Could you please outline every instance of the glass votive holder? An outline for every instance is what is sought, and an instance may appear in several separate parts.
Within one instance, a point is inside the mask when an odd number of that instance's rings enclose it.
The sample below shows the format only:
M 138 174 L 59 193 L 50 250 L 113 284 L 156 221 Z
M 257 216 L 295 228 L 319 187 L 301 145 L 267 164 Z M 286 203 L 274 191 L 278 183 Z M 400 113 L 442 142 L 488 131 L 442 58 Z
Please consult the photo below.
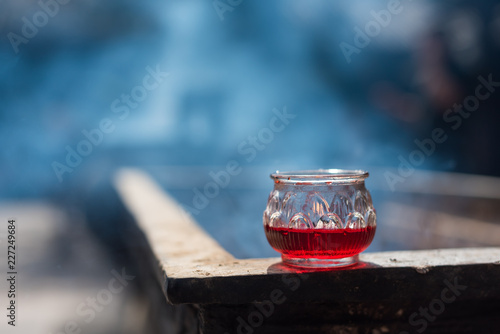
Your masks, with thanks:
M 358 260 L 358 254 L 365 250 L 373 240 L 376 229 L 376 214 L 369 191 L 366 189 L 364 180 L 370 175 L 366 172 L 359 170 L 328 169 L 324 170 L 299 171 L 293 172 L 277 172 L 270 175 L 274 182 L 274 188 L 269 197 L 263 217 L 264 226 L 267 239 L 272 247 L 281 254 L 283 262 L 291 266 L 320 268 L 341 267 L 355 264 Z

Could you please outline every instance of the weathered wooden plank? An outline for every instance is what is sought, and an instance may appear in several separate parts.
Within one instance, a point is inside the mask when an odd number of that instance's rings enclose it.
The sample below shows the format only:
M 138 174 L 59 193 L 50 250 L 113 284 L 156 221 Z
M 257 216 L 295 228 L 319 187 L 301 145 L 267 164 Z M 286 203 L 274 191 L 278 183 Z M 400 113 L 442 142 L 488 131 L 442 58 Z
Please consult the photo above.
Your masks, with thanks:
M 147 240 L 146 245 L 152 249 L 150 253 L 155 259 L 149 263 L 158 263 L 160 271 L 164 273 L 161 284 L 169 302 L 173 304 L 220 304 L 237 305 L 267 301 L 275 290 L 286 291 L 293 282 L 302 282 L 301 287 L 288 296 L 287 300 L 293 303 L 318 303 L 336 300 L 346 303 L 358 303 L 381 300 L 402 303 L 408 299 L 414 299 L 426 291 L 440 291 L 446 282 L 467 282 L 466 299 L 500 300 L 500 289 L 496 288 L 500 275 L 500 248 L 463 249 L 370 253 L 361 255 L 361 263 L 354 267 L 344 269 L 310 272 L 291 268 L 283 265 L 279 258 L 238 260 L 224 250 L 208 235 L 169 197 L 145 175 L 139 172 L 128 170 L 119 173 L 116 182 L 119 192 Z

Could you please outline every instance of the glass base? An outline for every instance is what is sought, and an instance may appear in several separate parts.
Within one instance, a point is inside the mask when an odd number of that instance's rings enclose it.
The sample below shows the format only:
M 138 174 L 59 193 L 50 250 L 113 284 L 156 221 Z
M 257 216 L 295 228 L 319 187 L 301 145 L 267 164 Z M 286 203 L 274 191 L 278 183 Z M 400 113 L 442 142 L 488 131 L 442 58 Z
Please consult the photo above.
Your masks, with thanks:
M 349 266 L 356 264 L 359 260 L 359 254 L 349 257 L 342 258 L 336 259 L 329 259 L 307 258 L 297 258 L 289 257 L 286 255 L 282 255 L 282 259 L 285 264 L 296 267 L 309 268 L 337 268 Z

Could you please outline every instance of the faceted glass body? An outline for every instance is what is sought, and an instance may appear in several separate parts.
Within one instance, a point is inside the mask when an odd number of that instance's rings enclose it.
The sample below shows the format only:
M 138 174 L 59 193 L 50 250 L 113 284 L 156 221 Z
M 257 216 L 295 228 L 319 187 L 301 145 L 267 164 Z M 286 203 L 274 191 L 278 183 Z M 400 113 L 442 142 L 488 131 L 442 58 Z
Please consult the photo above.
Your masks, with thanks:
M 368 176 L 367 172 L 354 170 L 317 170 L 309 171 L 277 173 L 270 175 L 274 182 L 274 189 L 270 194 L 263 218 L 266 235 L 269 242 L 274 249 L 281 253 L 284 262 L 293 266 L 308 267 L 334 267 L 350 265 L 357 262 L 357 255 L 368 247 L 373 239 L 376 228 L 376 214 L 369 191 L 365 187 L 365 180 Z

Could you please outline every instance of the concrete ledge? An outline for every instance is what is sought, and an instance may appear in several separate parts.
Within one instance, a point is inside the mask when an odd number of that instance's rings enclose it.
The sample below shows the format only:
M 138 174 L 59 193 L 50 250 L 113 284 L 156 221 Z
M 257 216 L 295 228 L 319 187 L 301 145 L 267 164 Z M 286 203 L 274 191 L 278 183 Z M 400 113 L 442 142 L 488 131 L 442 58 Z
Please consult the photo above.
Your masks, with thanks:
M 270 286 L 274 287 L 282 275 L 295 274 L 300 275 L 309 274 L 311 279 L 328 282 L 330 286 L 335 285 L 344 289 L 333 289 L 336 295 L 342 294 L 344 298 L 355 300 L 356 296 L 362 294 L 364 299 L 377 293 L 372 284 L 390 280 L 396 287 L 400 281 L 407 288 L 423 284 L 427 285 L 447 273 L 458 274 L 483 268 L 490 274 L 500 275 L 500 248 L 456 249 L 386 252 L 361 254 L 361 263 L 354 267 L 338 270 L 309 272 L 284 266 L 279 258 L 237 260 L 225 251 L 208 235 L 167 195 L 147 176 L 138 171 L 126 170 L 118 174 L 116 184 L 122 197 L 145 235 L 165 280 L 162 284 L 169 301 L 173 303 L 242 303 L 255 301 Z M 331 297 L 324 294 L 332 289 L 315 293 L 319 289 L 314 289 L 303 296 L 315 301 Z M 481 275 L 483 280 L 489 278 Z M 399 294 L 397 289 L 392 293 Z M 234 293 L 226 293 L 230 289 Z M 385 290 L 386 295 L 391 291 Z
M 238 319 L 245 319 L 259 305 L 274 304 L 273 317 L 266 319 L 266 326 L 259 325 L 259 332 L 317 332 L 321 333 L 350 332 L 347 328 L 356 329 L 353 333 L 372 333 L 367 328 L 374 328 L 381 333 L 401 329 L 415 330 L 407 319 L 414 312 L 434 301 L 446 299 L 446 315 L 434 322 L 432 332 L 447 332 L 442 326 L 461 329 L 454 332 L 475 332 L 466 329 L 472 324 L 478 329 L 492 325 L 500 311 L 500 248 L 475 248 L 388 252 L 362 254 L 358 265 L 344 269 L 317 271 L 298 270 L 283 265 L 279 258 L 236 260 L 205 232 L 166 194 L 146 174 L 133 170 L 122 170 L 115 179 L 116 188 L 141 233 L 132 237 L 142 239 L 144 262 L 153 267 L 168 302 L 173 305 L 188 304 L 195 306 L 203 333 L 221 333 L 234 330 L 239 326 Z

